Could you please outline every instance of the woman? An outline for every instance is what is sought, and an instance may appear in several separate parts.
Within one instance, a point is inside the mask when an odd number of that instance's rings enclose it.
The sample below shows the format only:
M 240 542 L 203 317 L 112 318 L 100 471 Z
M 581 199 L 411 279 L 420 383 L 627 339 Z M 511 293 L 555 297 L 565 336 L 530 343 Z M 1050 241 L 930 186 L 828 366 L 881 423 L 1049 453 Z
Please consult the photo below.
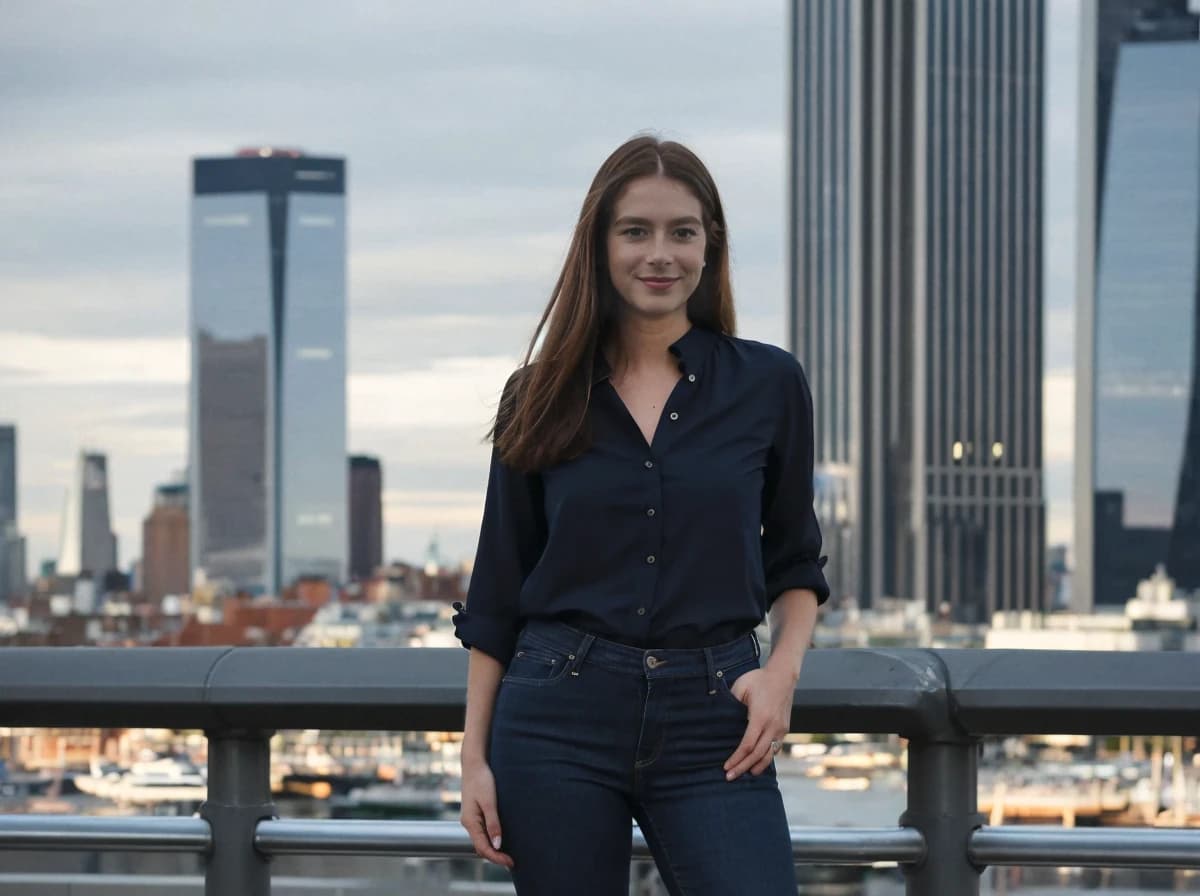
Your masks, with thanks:
M 695 154 L 676 143 L 638 136 L 606 159 L 588 191 L 562 272 L 521 367 L 505 386 L 493 431 L 493 456 L 479 545 L 466 605 L 456 604 L 457 637 L 471 649 L 463 749 L 462 820 L 480 856 L 511 869 L 519 896 L 612 896 L 628 893 L 632 818 L 638 822 L 672 896 L 796 894 L 790 839 L 772 760 L 789 726 L 793 693 L 820 603 L 828 597 L 812 497 L 812 399 L 799 363 L 780 348 L 735 338 L 725 218 L 713 179 Z M 771 608 L 772 655 L 762 668 L 753 630 Z M 534 362 L 529 362 L 543 329 L 546 335 Z

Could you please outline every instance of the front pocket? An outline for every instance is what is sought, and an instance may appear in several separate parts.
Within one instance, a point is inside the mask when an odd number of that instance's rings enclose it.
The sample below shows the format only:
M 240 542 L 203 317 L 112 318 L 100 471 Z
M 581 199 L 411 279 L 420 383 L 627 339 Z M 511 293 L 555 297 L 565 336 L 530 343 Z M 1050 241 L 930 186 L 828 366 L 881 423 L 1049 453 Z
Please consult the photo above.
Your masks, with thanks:
M 546 685 L 554 683 L 563 677 L 569 666 L 569 654 L 540 647 L 520 646 L 510 661 L 503 679 L 504 682 L 526 685 Z
M 732 666 L 722 670 L 717 670 L 721 673 L 718 679 L 717 691 L 727 699 L 743 709 L 747 709 L 746 705 L 733 694 L 732 689 L 733 684 L 744 674 L 749 671 L 760 668 L 757 656 L 741 661 Z

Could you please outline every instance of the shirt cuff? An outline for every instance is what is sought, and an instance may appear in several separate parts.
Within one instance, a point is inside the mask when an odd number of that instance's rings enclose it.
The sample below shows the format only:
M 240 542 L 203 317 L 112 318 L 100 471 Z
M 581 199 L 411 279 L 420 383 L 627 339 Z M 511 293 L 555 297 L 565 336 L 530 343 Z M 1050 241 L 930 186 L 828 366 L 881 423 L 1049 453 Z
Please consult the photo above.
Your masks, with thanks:
M 799 560 L 773 579 L 767 591 L 768 608 L 782 592 L 796 588 L 812 590 L 817 596 L 818 605 L 825 603 L 830 595 L 830 589 L 822 570 L 828 561 L 827 555 L 814 560 Z
M 518 634 L 516 620 L 505 617 L 493 617 L 469 613 L 462 602 L 454 602 L 452 606 L 457 612 L 452 618 L 456 636 L 465 648 L 478 648 L 506 666 L 514 653 Z

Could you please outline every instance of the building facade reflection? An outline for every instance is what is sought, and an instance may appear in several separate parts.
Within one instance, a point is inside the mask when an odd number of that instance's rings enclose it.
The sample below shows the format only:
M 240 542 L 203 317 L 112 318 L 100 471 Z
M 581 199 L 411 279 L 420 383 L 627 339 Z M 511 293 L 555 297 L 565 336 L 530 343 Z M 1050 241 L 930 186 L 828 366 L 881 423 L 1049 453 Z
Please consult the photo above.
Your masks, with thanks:
M 1200 291 L 1200 17 L 1180 2 L 1101 4 L 1097 41 L 1097 213 L 1091 363 L 1080 364 L 1080 401 L 1089 403 L 1078 449 L 1092 480 L 1076 496 L 1080 508 L 1091 513 L 1081 530 L 1088 543 L 1079 564 L 1091 568 L 1075 582 L 1091 605 L 1123 605 L 1161 563 L 1182 590 L 1200 588 L 1200 412 L 1197 408 L 1198 338 Z
M 307 157 L 293 150 L 248 150 L 230 158 L 195 159 L 192 213 L 190 483 L 192 581 L 218 582 L 253 593 L 273 593 L 304 575 L 343 581 L 346 567 L 345 236 L 345 165 L 342 159 Z

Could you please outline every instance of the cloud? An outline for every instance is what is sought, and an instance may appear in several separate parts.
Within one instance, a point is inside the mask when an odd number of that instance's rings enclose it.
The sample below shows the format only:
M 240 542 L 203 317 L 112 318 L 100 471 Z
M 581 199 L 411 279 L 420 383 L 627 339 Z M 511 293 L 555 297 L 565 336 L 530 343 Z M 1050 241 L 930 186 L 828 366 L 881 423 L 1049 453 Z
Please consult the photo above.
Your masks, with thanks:
M 569 236 L 562 233 L 503 233 L 485 237 L 416 241 L 383 249 L 355 252 L 351 260 L 354 284 L 369 288 L 382 282 L 399 289 L 428 286 L 449 286 L 486 288 L 497 283 L 513 282 L 543 285 L 547 295 L 566 253 Z
M 489 358 L 448 358 L 436 360 L 430 368 L 394 374 L 373 374 L 351 375 L 349 379 L 349 416 L 358 430 L 391 429 L 406 426 L 423 426 L 486 425 L 487 419 L 493 414 L 505 381 L 517 365 L 516 358 L 500 356 Z
M 1048 370 L 1043 381 L 1043 451 L 1045 463 L 1072 461 L 1074 457 L 1075 378 L 1073 369 Z
M 1044 363 L 1047 370 L 1069 371 L 1073 369 L 1075 349 L 1075 314 L 1073 306 L 1063 307 L 1051 307 L 1047 305 L 1043 312 L 1044 340 L 1045 344 Z
M 449 528 L 477 528 L 482 517 L 485 495 L 483 491 L 417 490 L 388 490 L 383 495 L 385 523 L 389 526 L 413 527 L 427 531 Z
M 1074 520 L 1072 508 L 1069 504 L 1049 505 L 1046 516 L 1046 528 L 1045 539 L 1047 545 L 1072 545 L 1074 536 Z
M 54 338 L 32 333 L 0 331 L 0 354 L 9 368 L 16 370 L 21 385 L 74 385 L 111 386 L 123 384 L 161 383 L 180 384 L 187 382 L 189 352 L 184 339 L 130 339 Z

